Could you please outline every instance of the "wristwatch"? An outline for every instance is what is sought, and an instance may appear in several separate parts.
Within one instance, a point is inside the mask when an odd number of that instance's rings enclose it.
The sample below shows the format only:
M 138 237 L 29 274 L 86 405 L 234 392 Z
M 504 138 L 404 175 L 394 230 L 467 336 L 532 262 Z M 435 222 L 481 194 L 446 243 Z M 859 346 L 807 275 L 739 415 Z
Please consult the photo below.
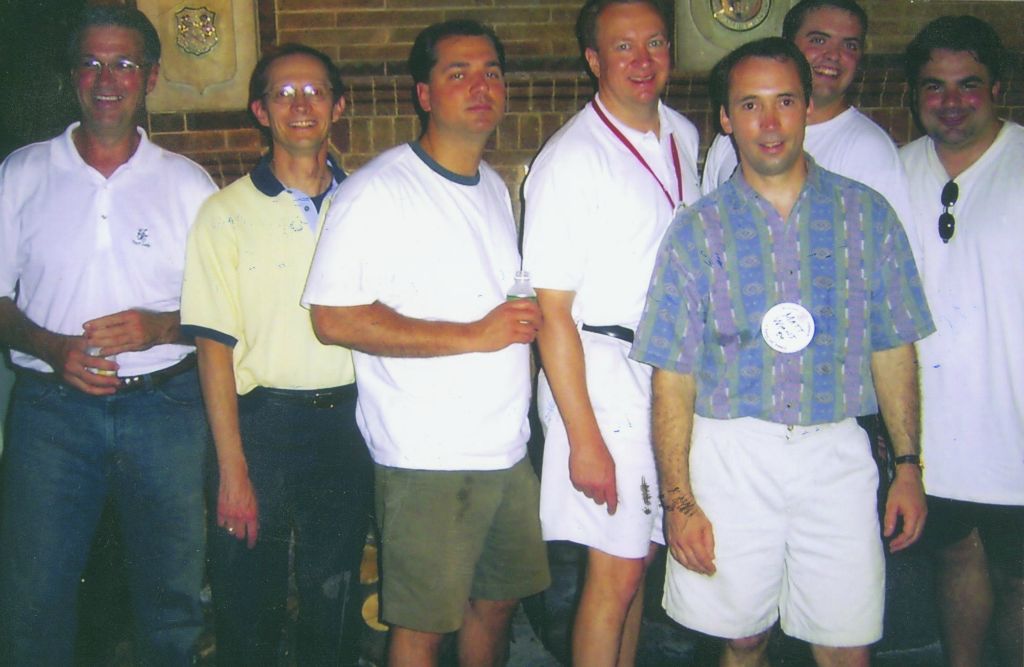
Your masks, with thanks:
M 919 468 L 923 468 L 923 466 L 920 455 L 916 454 L 907 454 L 898 456 L 893 459 L 894 465 L 907 464 L 912 464 L 918 466 Z

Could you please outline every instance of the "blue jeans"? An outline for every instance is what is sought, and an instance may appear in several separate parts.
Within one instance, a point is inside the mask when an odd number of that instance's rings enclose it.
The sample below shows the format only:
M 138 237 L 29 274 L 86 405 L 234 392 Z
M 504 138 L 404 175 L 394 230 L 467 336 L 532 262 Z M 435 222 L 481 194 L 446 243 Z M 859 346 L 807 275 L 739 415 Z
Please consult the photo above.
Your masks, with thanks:
M 261 388 L 239 398 L 239 423 L 248 472 L 257 500 L 259 515 L 258 541 L 252 549 L 216 525 L 217 482 L 216 465 L 211 465 L 209 575 L 213 593 L 217 638 L 218 665 L 275 665 L 286 616 L 290 540 L 294 531 L 294 559 L 299 608 L 296 635 L 296 656 L 298 665 L 356 665 L 363 622 L 360 614 L 359 567 L 372 505 L 372 463 L 355 421 L 355 387 L 341 399 L 319 402 L 278 395 Z
M 204 541 L 202 478 L 203 454 L 208 435 L 195 370 L 173 377 L 158 388 L 104 397 L 89 396 L 63 384 L 19 373 L 9 414 L 9 437 L 4 454 L 2 523 L 0 527 L 0 664 L 26 666 L 72 665 L 78 586 L 106 497 L 113 496 L 122 529 L 132 598 L 137 660 L 146 665 L 191 665 L 202 623 L 199 595 L 202 580 Z

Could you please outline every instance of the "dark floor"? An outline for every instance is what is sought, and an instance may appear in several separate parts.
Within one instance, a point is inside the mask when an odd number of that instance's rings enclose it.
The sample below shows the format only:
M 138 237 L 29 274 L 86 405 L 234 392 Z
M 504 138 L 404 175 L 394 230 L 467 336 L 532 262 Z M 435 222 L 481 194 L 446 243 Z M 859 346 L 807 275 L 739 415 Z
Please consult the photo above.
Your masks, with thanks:
M 93 558 L 83 580 L 78 666 L 87 667 L 118 667 L 132 664 L 127 591 L 120 570 L 117 534 L 109 521 L 104 524 Z M 926 558 L 912 553 L 889 559 L 885 637 L 875 648 L 874 665 L 881 667 L 942 667 L 942 659 L 935 629 L 935 616 L 931 601 L 931 575 Z M 555 543 L 550 548 L 554 585 L 543 595 L 527 600 L 514 621 L 510 667 L 555 667 L 567 663 L 569 626 L 577 590 L 580 549 L 573 545 Z M 663 576 L 663 561 L 651 570 L 637 667 L 703 667 L 717 664 L 717 642 L 676 625 L 660 610 L 660 582 Z M 773 638 L 770 649 L 775 667 L 803 667 L 813 665 L 806 645 L 778 634 Z M 386 635 L 367 626 L 363 642 L 364 665 L 381 665 Z M 201 641 L 201 665 L 214 665 L 215 645 L 211 624 Z M 288 637 L 282 643 L 280 667 L 292 666 Z M 375 583 L 364 584 L 364 597 L 376 593 Z

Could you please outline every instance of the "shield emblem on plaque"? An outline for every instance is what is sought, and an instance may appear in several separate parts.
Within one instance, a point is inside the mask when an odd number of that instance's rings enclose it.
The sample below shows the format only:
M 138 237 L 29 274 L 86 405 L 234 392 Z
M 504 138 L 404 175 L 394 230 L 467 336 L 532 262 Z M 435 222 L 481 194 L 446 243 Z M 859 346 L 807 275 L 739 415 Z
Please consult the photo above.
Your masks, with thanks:
M 219 41 L 219 37 L 216 24 L 217 13 L 205 7 L 198 8 L 186 7 L 175 13 L 176 27 L 176 44 L 180 49 L 189 54 L 196 56 L 204 55 L 213 49 Z
M 771 6 L 771 0 L 711 0 L 711 8 L 715 19 L 730 30 L 743 31 L 751 30 L 761 24 L 767 16 Z
M 161 59 L 160 78 L 169 84 L 193 89 L 200 96 L 237 76 L 236 29 L 242 3 L 235 0 L 218 0 L 156 0 L 158 11 L 156 25 L 162 41 L 173 46 L 164 50 Z

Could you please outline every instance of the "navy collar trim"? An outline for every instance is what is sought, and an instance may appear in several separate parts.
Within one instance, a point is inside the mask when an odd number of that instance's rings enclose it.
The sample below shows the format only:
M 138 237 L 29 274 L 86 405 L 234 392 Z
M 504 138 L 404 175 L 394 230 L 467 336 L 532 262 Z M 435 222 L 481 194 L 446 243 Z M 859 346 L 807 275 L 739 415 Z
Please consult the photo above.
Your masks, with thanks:
M 271 159 L 271 152 L 262 156 L 250 175 L 253 184 L 260 192 L 269 197 L 276 197 L 287 189 L 273 173 L 270 167 Z M 332 173 L 334 181 L 339 184 L 345 179 L 346 174 L 334 160 L 332 156 L 328 155 L 327 164 Z M 325 193 L 312 193 L 310 197 L 315 197 Z
M 480 174 L 479 169 L 474 176 L 470 177 L 458 174 L 447 169 L 438 163 L 425 151 L 417 140 L 408 144 L 415 154 L 432 170 L 446 179 L 460 185 L 474 186 L 480 183 Z

